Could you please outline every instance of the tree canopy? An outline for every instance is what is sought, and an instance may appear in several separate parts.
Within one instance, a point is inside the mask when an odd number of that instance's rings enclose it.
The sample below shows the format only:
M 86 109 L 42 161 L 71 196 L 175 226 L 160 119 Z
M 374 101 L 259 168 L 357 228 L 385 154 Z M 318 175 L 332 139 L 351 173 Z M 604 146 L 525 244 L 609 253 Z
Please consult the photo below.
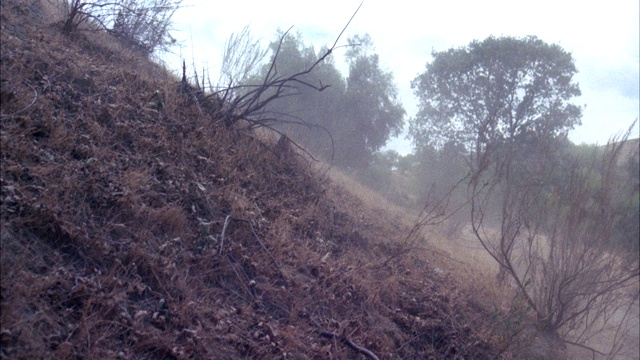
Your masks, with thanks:
M 373 44 L 369 35 L 355 36 L 348 39 L 349 51 L 345 54 L 349 65 L 349 75 L 346 81 L 347 85 L 343 100 L 343 123 L 339 125 L 338 145 L 344 149 L 336 155 L 345 155 L 344 159 L 337 157 L 341 162 L 352 166 L 370 162 L 372 154 L 384 146 L 391 135 L 396 135 L 402 130 L 405 111 L 398 98 L 398 91 L 393 81 L 392 73 L 386 72 L 381 68 L 378 55 L 373 53 Z
M 427 64 L 426 71 L 413 80 L 412 87 L 419 100 L 419 111 L 410 126 L 410 135 L 418 149 L 430 145 L 439 147 L 450 141 L 460 142 L 479 157 L 492 146 L 508 139 L 525 138 L 551 138 L 562 135 L 580 123 L 582 108 L 569 102 L 573 97 L 581 95 L 578 85 L 572 81 L 577 71 L 572 56 L 557 45 L 550 45 L 533 36 L 523 38 L 503 37 L 490 37 L 481 42 L 473 41 L 468 46 L 432 54 L 433 60 Z
M 345 81 L 335 66 L 333 57 L 329 56 L 319 63 L 310 73 L 300 76 L 299 80 L 317 87 L 329 86 L 320 91 L 300 83 L 290 84 L 284 90 L 284 94 L 278 100 L 271 103 L 267 108 L 271 116 L 279 118 L 280 125 L 279 130 L 286 132 L 290 137 L 317 155 L 331 155 L 331 142 L 332 125 L 336 116 L 337 106 L 340 102 L 346 86 Z M 304 44 L 301 34 L 286 33 L 278 31 L 276 38 L 269 46 L 270 56 L 268 63 L 263 66 L 262 71 L 244 83 L 253 84 L 260 83 L 269 71 L 273 62 L 277 76 L 288 76 L 302 71 L 312 66 L 322 54 L 326 53 L 326 48 L 322 48 L 317 54 L 313 47 Z
M 368 165 L 373 159 L 373 153 L 383 147 L 391 135 L 397 135 L 402 128 L 405 111 L 397 98 L 397 90 L 391 73 L 382 70 L 378 55 L 374 53 L 373 43 L 368 35 L 348 38 L 349 49 L 345 56 L 349 66 L 349 77 L 344 77 L 336 67 L 334 60 L 330 56 L 316 66 L 312 72 L 303 76 L 301 80 L 319 87 L 330 85 L 320 92 L 304 86 L 288 88 L 286 95 L 269 106 L 268 110 L 277 116 L 302 124 L 312 125 L 311 127 L 299 126 L 292 126 L 285 130 L 294 139 L 316 154 L 329 155 L 331 151 L 335 150 L 335 160 L 338 165 L 360 167 Z M 272 52 L 271 60 L 258 77 L 264 76 L 274 60 L 277 73 L 284 75 L 295 73 L 307 68 L 317 60 L 318 56 L 313 47 L 305 45 L 300 35 L 278 33 L 278 40 L 271 43 L 270 48 Z M 333 137 L 335 149 L 330 149 L 332 143 L 324 130 L 328 131 Z M 318 54 L 324 54 L 327 50 L 323 48 Z

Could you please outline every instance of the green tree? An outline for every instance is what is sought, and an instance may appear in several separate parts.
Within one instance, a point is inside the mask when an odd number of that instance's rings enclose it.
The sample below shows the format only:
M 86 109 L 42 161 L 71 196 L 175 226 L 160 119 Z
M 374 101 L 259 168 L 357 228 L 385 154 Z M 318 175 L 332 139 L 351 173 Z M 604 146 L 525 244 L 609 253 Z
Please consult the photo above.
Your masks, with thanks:
M 397 163 L 398 170 L 401 174 L 406 175 L 407 175 L 413 172 L 415 167 L 416 167 L 417 161 L 415 154 L 411 153 L 408 154 L 404 156 L 399 156 Z
M 295 140 L 314 153 L 329 159 L 335 150 L 335 164 L 347 167 L 366 168 L 373 160 L 373 154 L 385 145 L 389 137 L 399 133 L 403 124 L 404 110 L 398 100 L 397 93 L 392 74 L 381 70 L 378 55 L 372 54 L 373 46 L 369 35 L 354 37 L 348 40 L 349 48 L 346 55 L 350 68 L 349 76 L 346 80 L 337 69 L 332 58 L 327 58 L 316 66 L 312 72 L 299 77 L 299 81 L 294 84 L 288 85 L 283 96 L 269 105 L 267 109 L 269 116 L 283 118 L 282 123 L 289 123 L 302 126 L 289 126 L 284 130 Z M 274 70 L 280 75 L 285 76 L 299 72 L 307 68 L 319 58 L 319 54 L 326 54 L 326 48 L 321 48 L 317 55 L 313 47 L 305 45 L 300 34 L 295 35 L 279 33 L 278 40 L 269 45 L 272 52 L 271 60 L 257 77 L 248 80 L 247 84 L 256 83 L 268 73 L 275 58 Z M 320 92 L 305 84 L 311 84 L 317 87 L 329 86 Z
M 337 68 L 333 57 L 329 57 L 323 62 L 318 65 L 313 73 L 315 77 L 312 81 L 315 81 L 316 85 L 330 85 L 320 93 L 310 94 L 310 96 L 304 104 L 305 107 L 301 116 L 304 120 L 314 127 L 306 128 L 299 127 L 291 130 L 296 134 L 298 138 L 304 139 L 305 144 L 314 152 L 326 158 L 330 158 L 335 150 L 332 147 L 333 143 L 329 140 L 325 130 L 329 131 L 331 135 L 335 137 L 335 133 L 340 130 L 338 121 L 335 121 L 341 116 L 338 104 L 340 104 L 346 88 L 346 84 L 345 80 L 340 72 Z M 322 54 L 326 52 L 326 48 L 323 46 L 317 54 Z
M 460 210 L 465 206 L 467 193 L 463 182 L 469 174 L 469 169 L 467 164 L 468 152 L 464 146 L 453 141 L 449 141 L 438 149 L 432 146 L 425 146 L 416 151 L 416 161 L 413 171 L 414 183 L 417 200 L 415 205 L 422 209 L 442 200 L 446 207 L 442 209 L 447 220 L 445 226 L 440 228 L 445 230 L 444 235 L 452 239 L 459 236 L 459 232 L 468 221 L 468 213 Z
M 640 247 L 640 154 L 639 141 L 637 138 L 617 144 L 620 148 L 616 163 L 612 165 L 610 183 L 604 185 L 616 190 L 607 201 L 611 202 L 613 220 L 611 243 L 607 245 L 611 251 L 617 251 L 621 254 L 626 254 L 636 258 Z M 586 168 L 596 159 L 603 156 L 610 146 L 584 145 L 573 146 L 566 156 L 580 156 L 582 168 Z M 594 176 L 590 181 L 594 186 L 600 184 L 604 179 L 600 176 Z M 603 196 L 594 191 L 592 196 L 595 200 Z M 567 176 L 557 176 L 559 182 Z
M 346 54 L 346 58 L 349 65 L 349 75 L 347 79 L 347 87 L 342 101 L 343 116 L 339 119 L 340 123 L 334 125 L 337 148 L 336 157 L 339 165 L 358 167 L 365 166 L 371 162 L 373 153 L 385 145 L 390 136 L 399 134 L 403 126 L 403 120 L 405 112 L 398 98 L 398 91 L 393 81 L 393 75 L 381 69 L 378 55 L 373 53 L 373 44 L 369 34 L 362 36 L 357 35 L 348 39 L 349 49 Z
M 571 80 L 577 71 L 572 56 L 557 45 L 550 45 L 533 36 L 520 39 L 511 37 L 490 37 L 481 42 L 474 41 L 465 47 L 433 53 L 433 61 L 428 64 L 425 72 L 414 79 L 411 85 L 420 101 L 418 114 L 411 124 L 410 133 L 417 148 L 432 145 L 438 147 L 451 140 L 464 145 L 473 153 L 478 167 L 485 167 L 496 146 L 508 139 L 526 138 L 547 139 L 562 135 L 580 123 L 581 108 L 568 102 L 580 93 L 578 85 Z
M 417 154 L 419 160 L 416 167 L 416 173 L 420 180 L 423 186 L 418 191 L 421 201 L 426 201 L 429 192 L 437 191 L 430 196 L 442 197 L 462 179 L 470 173 L 466 161 L 468 155 L 464 146 L 453 141 L 449 141 L 440 148 L 426 147 L 422 148 Z
M 622 197 L 617 199 L 616 223 L 614 229 L 616 238 L 625 248 L 628 253 L 637 255 L 640 250 L 640 158 L 639 139 L 635 139 L 628 141 L 627 159 L 620 164 L 621 170 L 618 175 L 622 180 Z
M 345 90 L 345 81 L 336 67 L 332 57 L 328 57 L 316 66 L 311 73 L 300 76 L 297 81 L 287 85 L 282 96 L 268 105 L 265 115 L 280 119 L 278 129 L 285 132 L 293 139 L 317 155 L 323 155 L 328 158 L 333 154 L 332 143 L 330 135 L 333 131 L 332 127 L 339 112 L 336 104 L 340 103 Z M 323 46 L 317 54 L 314 48 L 304 44 L 301 34 L 284 33 L 279 30 L 275 40 L 270 44 L 271 58 L 258 74 L 243 82 L 251 90 L 251 84 L 259 84 L 269 71 L 274 62 L 273 71 L 284 77 L 303 71 L 313 65 L 321 55 L 326 53 L 327 48 Z M 320 92 L 315 89 L 326 85 L 329 86 Z M 310 84 L 316 87 L 310 87 L 305 84 Z
M 371 160 L 367 167 L 359 167 L 354 175 L 360 182 L 383 195 L 390 195 L 388 194 L 393 182 L 393 174 L 396 169 L 400 155 L 393 150 L 375 152 L 371 157 Z

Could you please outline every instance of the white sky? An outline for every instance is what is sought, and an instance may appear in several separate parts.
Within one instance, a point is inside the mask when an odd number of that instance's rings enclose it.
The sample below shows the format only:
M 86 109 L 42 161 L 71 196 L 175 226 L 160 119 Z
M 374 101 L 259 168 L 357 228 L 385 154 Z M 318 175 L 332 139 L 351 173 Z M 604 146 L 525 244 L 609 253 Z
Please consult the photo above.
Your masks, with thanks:
M 344 44 L 350 35 L 369 33 L 385 70 L 392 72 L 408 117 L 413 117 L 417 111 L 418 101 L 410 87 L 411 80 L 424 71 L 432 51 L 443 51 L 453 47 L 465 46 L 474 40 L 483 40 L 491 35 L 521 37 L 534 34 L 549 44 L 558 44 L 572 54 L 579 72 L 574 79 L 579 83 L 583 95 L 573 101 L 579 105 L 585 105 L 581 126 L 572 131 L 570 138 L 577 143 L 605 143 L 611 135 L 627 129 L 640 112 L 640 38 L 639 2 L 635 0 L 612 0 L 607 2 L 554 0 L 528 1 L 472 0 L 446 1 L 427 1 L 405 0 L 383 1 L 366 0 L 338 44 Z M 231 33 L 239 33 L 245 25 L 249 25 L 253 36 L 266 45 L 275 38 L 276 30 L 294 26 L 293 31 L 300 31 L 305 44 L 313 44 L 317 50 L 323 45 L 331 45 L 362 0 L 334 0 L 312 1 L 279 0 L 261 1 L 227 1 L 183 0 L 184 7 L 175 14 L 175 37 L 184 43 L 179 55 L 168 62 L 178 69 L 181 55 L 189 64 L 195 61 L 199 68 L 206 67 L 211 73 L 211 78 L 216 80 L 224 43 Z M 410 142 L 402 137 L 391 141 L 388 146 L 404 154 L 411 150 Z M 336 51 L 336 64 L 341 70 L 346 71 L 340 56 L 344 53 L 344 49 Z M 630 137 L 639 137 L 637 125 Z

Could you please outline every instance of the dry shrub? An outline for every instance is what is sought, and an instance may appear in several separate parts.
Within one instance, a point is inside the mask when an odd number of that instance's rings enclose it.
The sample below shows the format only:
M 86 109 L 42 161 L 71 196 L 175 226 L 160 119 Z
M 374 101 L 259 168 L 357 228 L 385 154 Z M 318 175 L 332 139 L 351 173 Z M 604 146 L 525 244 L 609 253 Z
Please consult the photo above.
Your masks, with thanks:
M 488 253 L 499 265 L 498 282 L 511 285 L 516 291 L 519 311 L 515 314 L 525 336 L 532 340 L 532 345 L 527 351 L 531 356 L 545 358 L 562 356 L 567 344 L 588 350 L 592 356 L 615 357 L 623 350 L 623 334 L 631 331 L 634 314 L 630 309 L 637 306 L 638 258 L 630 258 L 613 237 L 616 218 L 613 201 L 625 187 L 615 175 L 621 146 L 629 133 L 621 141 L 614 138 L 601 156 L 594 155 L 590 161 L 574 159 L 565 167 L 560 169 L 551 160 L 552 145 L 540 142 L 546 162 L 540 161 L 535 169 L 523 168 L 516 157 L 518 144 L 508 142 L 509 148 L 497 164 L 495 173 L 479 173 L 483 180 L 472 183 L 472 223 L 474 234 Z M 493 225 L 488 219 L 493 215 L 490 204 L 497 199 L 499 220 Z M 612 334 L 608 342 L 593 343 L 592 339 L 605 333 Z M 552 177 L 559 172 L 561 177 Z
M 81 30 L 106 32 L 119 40 L 127 47 L 143 55 L 147 56 L 156 51 L 165 50 L 175 41 L 169 34 L 171 27 L 171 19 L 176 10 L 180 7 L 181 0 L 119 0 L 111 1 L 97 0 L 93 1 L 75 0 L 61 0 L 60 4 L 64 17 L 62 27 L 63 33 L 74 34 Z

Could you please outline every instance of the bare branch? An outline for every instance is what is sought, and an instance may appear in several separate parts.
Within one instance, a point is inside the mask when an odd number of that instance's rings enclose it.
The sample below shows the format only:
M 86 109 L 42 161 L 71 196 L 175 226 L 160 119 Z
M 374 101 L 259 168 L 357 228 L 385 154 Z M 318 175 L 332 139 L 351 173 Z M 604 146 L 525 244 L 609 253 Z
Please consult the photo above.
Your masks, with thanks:
M 630 317 L 628 292 L 638 284 L 640 274 L 637 262 L 622 261 L 624 254 L 619 253 L 611 240 L 614 223 L 613 199 L 620 187 L 616 176 L 622 143 L 628 137 L 628 133 L 611 140 L 602 155 L 594 154 L 590 162 L 580 158 L 572 159 L 569 164 L 562 167 L 562 176 L 553 178 L 560 170 L 551 160 L 549 144 L 541 140 L 539 149 L 527 149 L 549 155 L 538 156 L 535 170 L 527 168 L 529 164 L 518 158 L 520 149 L 514 139 L 509 139 L 491 156 L 494 172 L 487 172 L 488 166 L 478 166 L 470 184 L 472 227 L 475 237 L 499 266 L 499 277 L 508 277 L 519 294 L 526 302 L 535 316 L 538 328 L 560 337 L 567 343 L 583 347 L 597 354 L 609 355 L 620 348 L 619 337 L 614 337 L 609 353 L 589 345 L 589 339 L 613 326 L 617 327 L 616 333 Z M 498 214 L 499 218 L 495 226 L 487 219 Z

